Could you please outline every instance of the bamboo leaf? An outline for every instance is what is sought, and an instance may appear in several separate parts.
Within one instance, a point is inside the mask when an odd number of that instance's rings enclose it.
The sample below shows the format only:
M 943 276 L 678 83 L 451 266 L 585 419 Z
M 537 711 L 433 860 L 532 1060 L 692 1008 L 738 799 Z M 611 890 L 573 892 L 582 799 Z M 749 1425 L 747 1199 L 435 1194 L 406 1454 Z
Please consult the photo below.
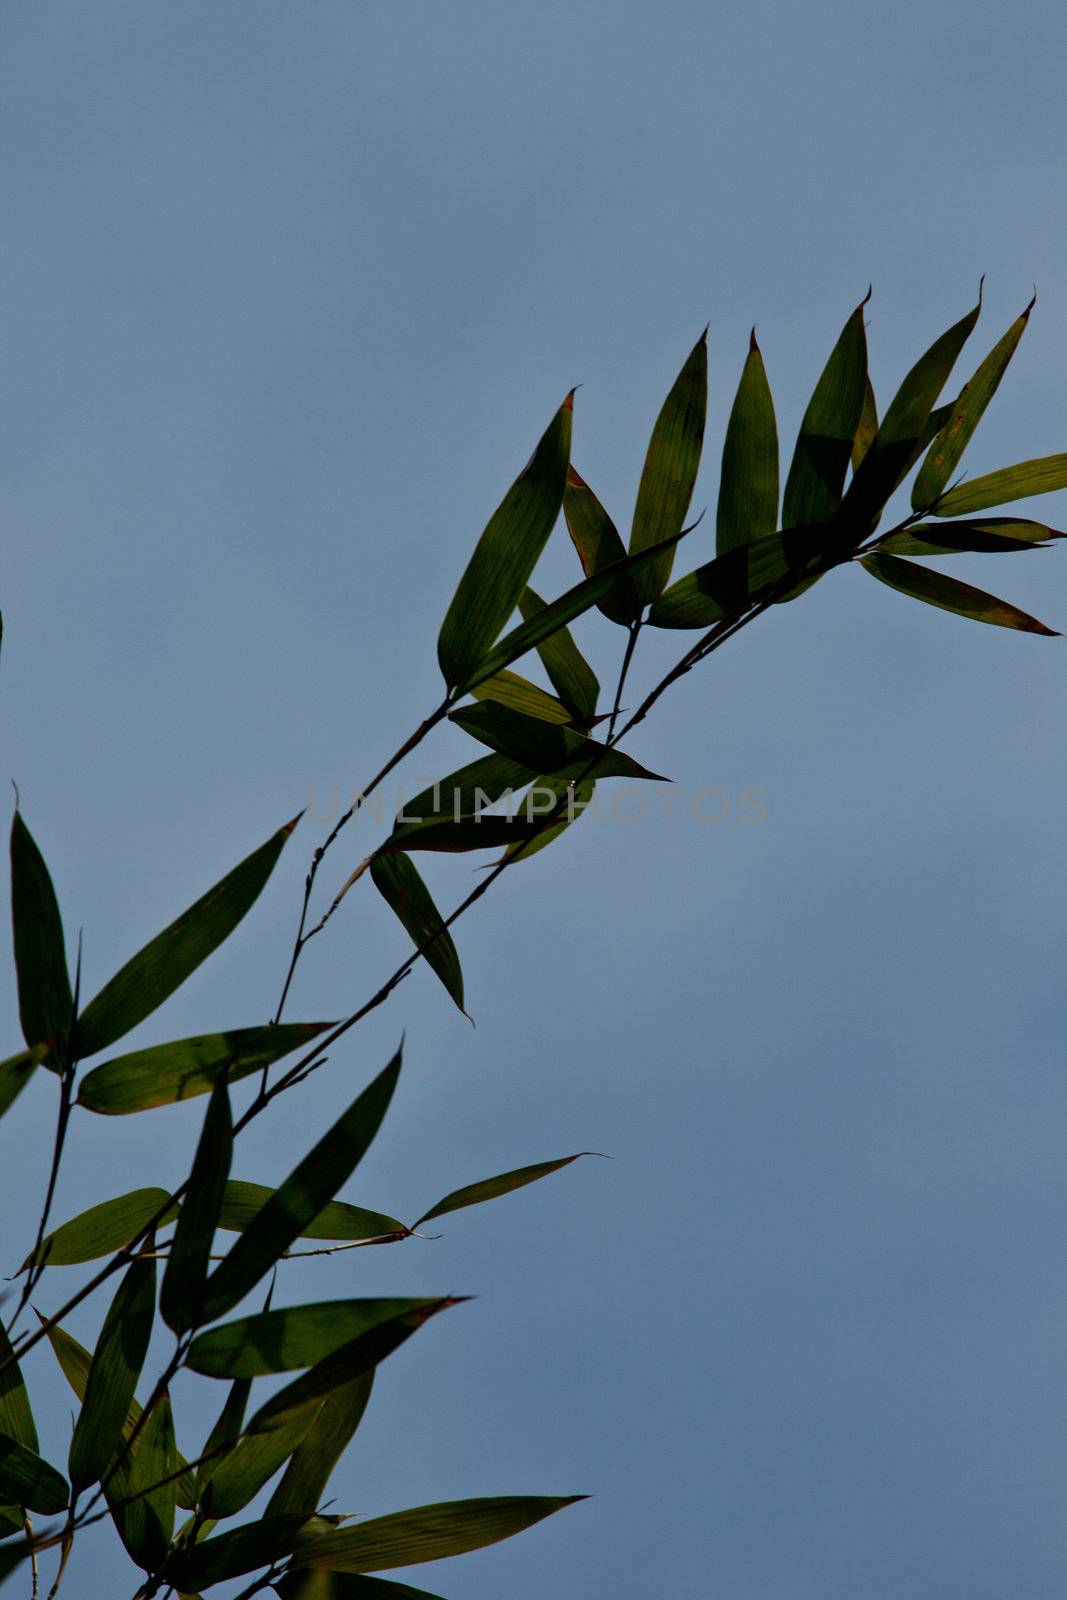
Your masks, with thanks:
M 966 482 L 951 490 L 931 509 L 935 516 L 944 517 L 967 515 L 1034 495 L 1052 492 L 1067 487 L 1067 452 L 1025 461 Z
M 299 818 L 293 818 L 125 964 L 88 1006 L 78 1022 L 79 1047 L 83 1055 L 91 1055 L 111 1045 L 157 1009 L 234 930 L 258 897 Z
M 802 578 L 818 576 L 841 557 L 833 553 L 832 534 L 824 523 L 810 527 L 792 529 L 766 537 L 714 559 L 671 585 L 651 609 L 648 620 L 653 626 L 669 628 L 707 628 L 729 617 L 739 616 L 755 601 L 771 598 L 777 589 L 781 598 Z
M 38 1438 L 27 1390 L 4 1323 L 0 1319 L 0 1432 L 32 1452 L 38 1451 Z
M 462 767 L 422 792 L 411 801 L 405 799 L 394 828 L 394 835 L 401 835 L 405 827 L 417 819 L 454 820 L 478 814 L 510 793 L 520 790 L 536 775 L 534 769 L 495 752 Z
M 213 1089 L 168 1257 L 160 1291 L 160 1314 L 172 1331 L 181 1336 L 199 1325 L 212 1244 L 223 1200 L 232 1157 L 233 1124 L 226 1080 L 220 1079 Z
M 717 518 L 717 553 L 721 555 L 774 533 L 777 527 L 779 482 L 778 441 L 773 401 L 760 351 L 753 328 L 750 347 L 728 423 L 723 448 Z
M 57 901 L 47 866 L 20 813 L 16 810 L 12 824 L 10 843 L 13 938 L 21 1025 L 26 1043 L 31 1047 L 67 1036 L 73 1017 L 73 999 L 67 968 L 63 929 Z
M 401 1065 L 400 1051 L 307 1155 L 254 1218 L 207 1281 L 204 1299 L 204 1317 L 208 1322 L 223 1315 L 248 1293 L 332 1198 L 358 1164 L 377 1131 L 392 1096 Z
M 563 626 L 538 645 L 538 652 L 549 678 L 570 715 L 581 725 L 588 726 L 595 720 L 600 682 L 576 644 L 568 628 Z M 546 610 L 546 602 L 528 585 L 519 601 L 519 609 L 524 621 L 530 621 Z
M 165 1189 L 150 1187 L 136 1190 L 93 1206 L 61 1226 L 44 1239 L 38 1256 L 31 1252 L 19 1269 L 20 1274 L 39 1260 L 50 1266 L 79 1264 L 109 1255 L 138 1236 L 169 1202 L 170 1196 Z M 178 1209 L 175 1205 L 170 1212 L 158 1217 L 158 1227 L 172 1220 Z
M 67 1464 L 72 1484 L 78 1493 L 101 1478 L 119 1444 L 148 1346 L 155 1308 L 155 1260 L 139 1257 L 131 1263 L 108 1310 L 89 1369 L 82 1408 L 76 1421 Z
M 858 469 L 874 442 L 879 426 L 876 400 L 869 376 L 866 381 L 862 409 L 851 451 L 851 463 L 854 474 Z
M 352 1241 L 406 1233 L 404 1224 L 392 1216 L 332 1200 L 302 1228 L 299 1238 L 307 1239 Z M 277 1191 L 270 1187 L 231 1178 L 226 1185 L 218 1226 L 223 1230 L 243 1232 Z
M 513 1496 L 459 1500 L 418 1507 L 325 1533 L 307 1533 L 297 1541 L 293 1566 L 352 1573 L 372 1572 L 465 1554 L 512 1536 L 585 1497 L 581 1496 L 553 1497 Z
M 631 553 L 644 551 L 681 531 L 692 496 L 700 460 L 707 409 L 707 333 L 706 329 L 687 359 L 663 405 L 653 429 L 639 485 L 629 547 Z M 642 604 L 656 600 L 669 579 L 674 551 L 667 551 L 634 577 L 635 588 Z
M 619 574 L 595 602 L 603 614 L 616 623 L 628 626 L 639 616 L 642 606 L 632 576 L 620 567 L 626 556 L 625 547 L 612 520 L 589 486 L 571 465 L 568 469 L 563 506 L 568 531 L 588 579 L 608 569 L 620 568 Z
M 528 680 L 505 669 L 480 684 L 471 692 L 477 700 L 490 700 L 549 722 L 565 724 L 572 720 L 573 713 L 558 699 Z
M 865 299 L 849 317 L 820 377 L 804 415 L 785 486 L 782 523 L 787 528 L 828 521 L 839 508 L 850 458 L 858 447 L 860 459 L 877 431 L 873 397 L 867 376 L 868 357 L 864 320 Z M 858 442 L 866 421 L 865 439 Z M 869 394 L 869 409 L 865 415 L 865 400 Z
M 37 1068 L 44 1060 L 49 1050 L 48 1044 L 42 1044 L 21 1052 L 0 1063 L 0 1117 L 8 1110 Z
M 596 780 L 591 778 L 573 779 L 557 773 L 537 777 L 517 807 L 530 820 L 532 837 L 517 839 L 507 846 L 506 856 L 511 861 L 529 859 L 548 846 L 585 813 L 595 792 Z M 549 826 L 539 826 L 540 820 L 547 816 L 558 805 L 560 819 Z
M 571 729 L 546 723 L 491 703 L 482 703 L 450 712 L 450 719 L 483 742 L 503 754 L 543 772 L 549 773 L 595 765 L 595 776 L 600 777 L 620 776 L 666 781 L 621 752 L 587 738 Z
M 254 1314 L 200 1333 L 190 1346 L 185 1365 L 194 1371 L 213 1378 L 247 1379 L 312 1366 L 357 1336 L 394 1319 L 438 1307 L 439 1299 L 359 1299 L 320 1302 Z
M 980 365 L 959 396 L 948 417 L 931 444 L 913 486 L 911 500 L 912 508 L 918 510 L 932 506 L 944 490 L 980 420 L 997 389 L 1027 325 L 1036 295 Z
M 550 1161 L 524 1166 L 466 1186 L 451 1192 L 438 1202 L 415 1223 L 415 1227 L 453 1211 L 489 1201 L 542 1178 L 593 1152 L 584 1151 Z
M 462 686 L 493 644 L 514 609 L 544 547 L 561 508 L 570 449 L 573 393 L 569 394 L 540 440 L 531 461 L 515 481 L 483 532 L 446 615 L 438 641 L 439 662 L 448 688 Z
M 162 1575 L 166 1581 L 183 1592 L 212 1585 L 270 1565 L 289 1554 L 306 1519 L 301 1516 L 285 1516 L 254 1521 L 200 1543 L 187 1550 L 173 1552 L 162 1567 Z
M 67 1507 L 70 1497 L 69 1485 L 58 1471 L 34 1451 L 5 1434 L 0 1433 L 0 1502 L 25 1507 L 31 1511 L 47 1514 L 57 1514 Z
M 369 867 L 376 888 L 399 919 L 417 949 L 421 949 L 423 956 L 461 1012 L 465 1015 L 463 975 L 457 950 L 426 885 L 410 857 L 399 850 L 374 856 Z
M 222 1520 L 242 1511 L 297 1450 L 311 1427 L 319 1407 L 311 1404 L 289 1418 L 286 1424 L 269 1433 L 242 1437 L 218 1465 L 204 1485 L 202 1493 L 202 1508 L 215 1520 Z
M 1016 607 L 985 592 L 943 574 L 891 555 L 872 554 L 861 561 L 861 565 L 873 576 L 894 589 L 933 606 L 979 621 L 1028 632 L 1056 636 L 1054 631 Z
M 382 852 L 426 850 L 444 853 L 461 853 L 481 849 L 507 848 L 516 843 L 533 837 L 537 828 L 537 823 L 519 814 L 495 815 L 480 813 L 474 816 L 461 817 L 458 822 L 448 818 L 432 819 L 406 827 L 382 846 Z
M 909 529 L 891 535 L 879 542 L 878 549 L 881 553 L 910 556 L 944 555 L 962 552 L 1007 553 L 1047 547 L 1054 540 L 1065 537 L 1063 533 L 1037 522 L 1007 518 L 986 518 L 982 520 L 939 523 L 916 523 Z
M 446 1297 L 400 1313 L 358 1334 L 314 1364 L 301 1376 L 277 1392 L 250 1420 L 245 1431 L 250 1435 L 284 1427 L 313 1402 L 331 1396 L 379 1364 L 431 1318 L 440 1312 L 460 1303 L 464 1297 Z
M 210 1432 L 200 1455 L 205 1457 L 196 1470 L 197 1498 L 203 1502 L 207 1487 L 230 1452 L 240 1438 L 245 1414 L 252 1387 L 251 1379 L 235 1379 L 231 1385 L 220 1413 Z
M 306 1571 L 291 1569 L 274 1582 L 273 1587 L 282 1600 L 440 1600 L 440 1597 L 408 1585 L 371 1576 L 343 1573 L 332 1573 L 322 1569 Z
M 177 1481 L 172 1475 L 177 1468 L 177 1454 L 169 1395 L 164 1394 L 152 1411 L 139 1437 L 124 1487 L 127 1502 L 122 1508 L 121 1538 L 132 1559 L 146 1571 L 156 1570 L 165 1557 L 173 1535 Z
M 333 1391 L 320 1406 L 310 1427 L 292 1456 L 287 1467 L 266 1508 L 266 1516 L 303 1513 L 308 1516 L 317 1509 L 336 1464 L 359 1426 L 369 1400 L 373 1383 L 373 1369 L 359 1375 Z

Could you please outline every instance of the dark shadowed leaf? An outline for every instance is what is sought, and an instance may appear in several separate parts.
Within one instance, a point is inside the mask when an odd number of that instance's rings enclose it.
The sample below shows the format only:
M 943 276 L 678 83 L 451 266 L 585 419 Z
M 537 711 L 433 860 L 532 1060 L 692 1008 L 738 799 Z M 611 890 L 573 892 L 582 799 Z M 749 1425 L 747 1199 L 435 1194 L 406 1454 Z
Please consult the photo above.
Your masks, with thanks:
M 792 529 L 767 537 L 718 557 L 672 584 L 651 609 L 648 620 L 653 626 L 669 628 L 707 628 L 726 618 L 740 615 L 756 600 L 770 597 L 777 588 L 783 595 L 806 575 L 822 573 L 835 558 L 827 542 L 833 537 L 824 523 L 813 527 Z
M 621 752 L 589 739 L 569 728 L 546 723 L 492 703 L 481 703 L 451 712 L 450 718 L 479 740 L 500 752 L 541 772 L 559 772 L 565 769 L 581 769 L 594 763 L 596 777 L 622 776 L 666 781 Z
M 204 1332 L 193 1341 L 185 1363 L 191 1370 L 216 1378 L 247 1379 L 311 1366 L 359 1335 L 390 1320 L 440 1305 L 437 1298 L 413 1299 L 356 1299 L 327 1301 L 255 1314 Z
M 626 551 L 616 527 L 595 494 L 572 466 L 568 470 L 564 502 L 564 513 L 569 533 L 588 579 L 608 568 L 613 568 L 625 558 Z M 622 572 L 595 603 L 603 614 L 616 623 L 628 625 L 636 619 L 642 608 L 632 576 L 629 572 Z
M 1012 605 L 968 584 L 894 556 L 873 555 L 862 559 L 861 565 L 873 576 L 894 589 L 933 606 L 979 621 L 1028 632 L 1056 636 L 1054 632 L 1036 619 Z
M 538 651 L 549 678 L 570 715 L 581 725 L 588 726 L 596 717 L 599 683 L 595 673 L 578 648 L 568 628 L 563 626 L 538 645 Z M 530 621 L 546 610 L 546 602 L 528 585 L 519 601 L 519 609 L 524 621 Z
M 433 818 L 451 820 L 475 814 L 494 804 L 510 792 L 520 791 L 535 775 L 535 770 L 495 751 L 458 769 L 422 792 L 412 800 L 405 800 L 396 821 L 395 832 L 400 833 L 405 825 L 413 820 Z
M 1045 547 L 1054 540 L 1065 537 L 1063 533 L 1037 522 L 1007 518 L 986 518 L 979 521 L 917 523 L 907 530 L 890 535 L 879 543 L 878 552 L 905 556 L 954 554 L 959 552 L 1006 553 Z
M 561 701 L 525 678 L 505 670 L 477 685 L 472 692 L 477 700 L 491 700 L 546 721 L 563 724 L 572 721 L 573 714 Z
M 91 1055 L 111 1045 L 159 1007 L 232 932 L 258 897 L 299 818 L 292 819 L 141 950 L 107 983 L 78 1020 L 79 1047 L 82 1055 Z
M 172 1476 L 178 1466 L 173 1421 L 169 1396 L 165 1394 L 153 1409 L 138 1439 L 124 1486 L 126 1503 L 122 1508 L 122 1539 L 132 1559 L 147 1571 L 155 1570 L 163 1561 L 173 1535 L 177 1482 Z
M 187 1550 L 172 1553 L 163 1567 L 163 1577 L 171 1584 L 183 1592 L 212 1585 L 271 1564 L 289 1553 L 306 1518 L 298 1516 L 259 1519 L 207 1540 Z
M 318 1507 L 334 1468 L 358 1427 L 370 1398 L 373 1382 L 373 1371 L 367 1371 L 334 1390 L 318 1408 L 313 1422 L 292 1457 L 266 1508 L 266 1516 L 302 1513 L 309 1516 Z
M 507 847 L 507 858 L 512 861 L 529 859 L 548 846 L 585 813 L 591 803 L 596 784 L 595 778 L 576 779 L 557 774 L 539 775 L 518 805 L 520 813 L 530 819 L 534 831 L 530 838 L 516 840 Z M 549 826 L 539 825 L 539 820 L 554 812 L 560 818 Z
M 273 1587 L 282 1600 L 442 1600 L 438 1595 L 408 1585 L 371 1576 L 345 1573 L 332 1573 L 322 1569 L 307 1571 L 291 1570 L 274 1582 Z
M 931 444 L 912 489 L 911 504 L 917 510 L 932 506 L 945 488 L 980 420 L 998 387 L 1026 327 L 1034 301 L 1029 304 L 985 359 L 961 392 L 948 417 Z
M 457 950 L 428 889 L 410 856 L 399 850 L 373 857 L 369 868 L 373 882 L 408 934 L 457 1006 L 465 1015 L 463 975 Z
M 70 1491 L 66 1481 L 58 1471 L 34 1451 L 4 1434 L 0 1434 L 0 1503 L 23 1506 L 32 1511 L 44 1514 L 56 1514 L 68 1506 Z
M 17 809 L 12 824 L 10 844 L 13 939 L 21 1026 L 26 1043 L 32 1047 L 66 1035 L 73 1019 L 73 999 L 67 968 L 63 930 L 59 909 L 47 865 Z
M 248 1293 L 332 1198 L 358 1164 L 377 1131 L 392 1096 L 402 1061 L 399 1050 L 390 1063 L 304 1158 L 247 1227 L 206 1282 L 204 1301 L 204 1319 L 209 1321 L 223 1315 Z
M 168 1204 L 170 1197 L 167 1191 L 159 1188 L 143 1188 L 95 1205 L 55 1230 L 42 1241 L 39 1259 L 51 1266 L 78 1264 L 111 1254 L 136 1237 Z M 174 1217 L 177 1211 L 176 1205 L 171 1211 L 158 1216 L 158 1227 Z M 25 1271 L 36 1259 L 31 1252 L 18 1271 Z
M 420 1218 L 415 1226 L 459 1209 L 489 1201 L 542 1178 L 593 1152 L 578 1152 L 567 1157 L 525 1166 L 463 1187 L 448 1194 Z
M 337 1201 L 331 1201 L 309 1222 L 302 1228 L 299 1238 L 326 1240 L 359 1240 L 406 1233 L 404 1225 L 397 1218 Z M 233 1179 L 227 1182 L 218 1224 L 218 1228 L 242 1233 L 277 1191 L 267 1186 Z
M 458 823 L 448 818 L 434 819 L 404 827 L 382 847 L 383 851 L 412 850 L 427 850 L 448 853 L 465 852 L 479 849 L 508 847 L 532 836 L 536 826 L 512 806 L 507 815 L 480 814 L 461 818 Z
M 0 1063 L 0 1117 L 7 1111 L 48 1053 L 48 1046 L 42 1043 L 32 1049 L 20 1052 Z
M 13 1355 L 11 1344 L 6 1327 L 0 1320 L 0 1432 L 31 1451 L 38 1451 L 38 1439 L 27 1390 L 18 1364 Z
M 864 319 L 866 300 L 850 315 L 819 379 L 805 413 L 786 482 L 783 503 L 782 525 L 787 528 L 827 521 L 840 505 L 847 469 L 863 422 L 865 396 L 869 387 L 867 377 L 867 349 Z M 864 448 L 872 441 L 878 425 L 874 417 Z
M 866 381 L 862 409 L 851 451 L 851 463 L 853 472 L 857 471 L 873 443 L 878 431 L 878 417 L 876 400 L 869 376 Z
M 721 555 L 773 533 L 777 527 L 779 479 L 778 442 L 774 407 L 762 357 L 753 328 L 750 347 L 728 423 L 723 448 L 717 516 L 717 553 Z
M 305 1535 L 298 1541 L 293 1562 L 301 1567 L 321 1567 L 340 1572 L 371 1572 L 460 1555 L 513 1536 L 585 1496 L 558 1497 L 514 1496 L 470 1499 L 428 1505 L 384 1516 L 352 1527 Z
M 629 545 L 630 553 L 642 552 L 681 531 L 689 507 L 700 462 L 707 407 L 707 343 L 706 329 L 690 354 L 663 405 L 653 429 L 639 485 Z M 635 575 L 634 582 L 641 603 L 650 603 L 658 597 L 670 577 L 674 550 L 669 550 Z
M 1067 487 L 1067 452 L 1054 455 L 1031 459 L 966 482 L 949 491 L 932 510 L 939 518 L 966 515 L 1037 494 L 1052 492 Z
M 568 395 L 541 439 L 527 467 L 521 473 L 484 529 L 444 620 L 438 642 L 439 663 L 448 687 L 463 685 L 485 655 L 514 610 L 555 523 L 562 504 L 570 448 L 573 395 Z
M 249 1379 L 238 1379 L 232 1383 L 220 1413 L 213 1425 L 200 1455 L 205 1458 L 196 1469 L 197 1492 L 202 1495 L 240 1435 L 252 1385 Z
M 218 1081 L 212 1092 L 165 1268 L 160 1293 L 160 1315 L 175 1334 L 183 1334 L 200 1325 L 203 1293 L 208 1271 L 209 1256 L 220 1213 L 232 1157 L 233 1127 L 229 1096 L 225 1080 Z
M 79 1492 L 102 1477 L 120 1441 L 146 1353 L 155 1309 L 155 1260 L 138 1258 L 131 1263 L 107 1312 L 88 1373 L 83 1404 L 74 1428 L 68 1461 L 71 1482 Z
M 124 1115 L 209 1093 L 221 1076 L 230 1084 L 261 1070 L 309 1042 L 335 1024 L 327 1022 L 270 1025 L 192 1037 L 128 1053 L 112 1059 L 89 1071 L 82 1082 L 76 1102 L 92 1112 L 109 1115 Z
M 222 1458 L 206 1482 L 202 1494 L 202 1506 L 214 1520 L 221 1520 L 241 1512 L 289 1459 L 307 1434 L 319 1409 L 317 1404 L 311 1404 L 288 1418 L 286 1424 L 269 1433 L 241 1438 L 232 1450 Z

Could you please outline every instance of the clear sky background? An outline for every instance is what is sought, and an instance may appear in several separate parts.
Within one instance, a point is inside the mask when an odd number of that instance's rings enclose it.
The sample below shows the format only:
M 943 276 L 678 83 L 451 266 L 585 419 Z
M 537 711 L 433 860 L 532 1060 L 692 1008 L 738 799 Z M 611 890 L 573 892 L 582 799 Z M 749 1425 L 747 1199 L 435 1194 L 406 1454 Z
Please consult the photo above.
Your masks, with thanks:
M 721 437 L 753 322 L 758 326 L 786 450 L 838 328 L 868 288 L 873 380 L 883 403 L 918 352 L 988 289 L 964 376 L 1039 288 L 1030 330 L 965 462 L 972 474 L 1066 447 L 1067 311 L 1062 7 L 1050 4 L 695 3 L 282 0 L 8 0 L 0 13 L 0 164 L 3 176 L 3 768 L 53 869 L 71 938 L 83 927 L 87 992 L 294 811 L 356 789 L 438 697 L 435 633 L 477 534 L 567 389 L 578 381 L 574 459 L 626 529 L 651 422 L 687 351 L 710 319 L 711 415 L 696 503 L 713 511 L 680 560 L 684 570 L 709 557 Z M 235 1176 L 275 1183 L 407 1034 L 407 1065 L 392 1115 L 344 1198 L 412 1218 L 456 1184 L 582 1148 L 611 1154 L 441 1226 L 442 1239 L 290 1266 L 279 1290 L 289 1301 L 365 1293 L 476 1293 L 384 1365 L 370 1412 L 336 1481 L 340 1509 L 371 1514 L 467 1494 L 588 1492 L 593 1498 L 514 1541 L 408 1578 L 453 1600 L 605 1595 L 730 1600 L 1053 1600 L 1067 1583 L 1067 1162 L 1063 1008 L 1064 643 L 974 625 L 918 605 L 849 570 L 768 617 L 681 686 L 631 742 L 632 754 L 678 783 L 673 820 L 658 795 L 641 823 L 588 822 L 508 877 L 457 931 L 475 1030 L 422 971 L 337 1052 L 327 1071 L 241 1141 Z M 307 860 L 324 827 L 310 817 L 234 941 L 136 1035 L 144 1043 L 264 1020 L 279 990 Z M 185 1172 L 204 1106 L 199 1103 L 134 1119 L 79 1119 L 55 1214 Z M 406 938 L 365 882 L 306 958 L 288 1015 L 335 1017 L 368 995 L 405 952 Z M 36 1080 L 3 1125 L 4 1271 L 16 1266 L 46 1167 L 55 1084 Z M 1064 553 L 969 558 L 943 565 L 1067 629 Z M 133 1593 L 135 1576 L 108 1531 L 87 1541 L 68 1589 L 87 1596 Z M 66 1459 L 69 1403 L 44 1353 L 27 1364 L 48 1454 Z M 446 772 L 476 751 L 456 730 L 420 753 L 414 772 Z M 471 858 L 427 864 L 439 901 L 451 905 L 473 882 Z M 576 580 L 574 553 L 557 534 L 537 581 L 550 594 Z M 595 616 L 580 637 L 608 681 L 621 635 Z M 192 1454 L 211 1417 L 178 1385 L 179 1442 Z M 377 835 L 362 821 L 329 861 L 331 891 Z M 643 640 L 636 688 L 675 657 L 679 639 Z M 698 824 L 690 800 L 704 786 L 730 797 L 723 823 Z M 4 1050 L 18 1045 L 13 982 L 6 980 Z M 38 1296 L 51 1309 L 75 1278 L 55 1270 Z M 745 823 L 739 795 L 764 790 L 766 820 Z M 71 1325 L 91 1343 L 103 1307 Z M 1031 508 L 1063 523 L 1064 497 Z

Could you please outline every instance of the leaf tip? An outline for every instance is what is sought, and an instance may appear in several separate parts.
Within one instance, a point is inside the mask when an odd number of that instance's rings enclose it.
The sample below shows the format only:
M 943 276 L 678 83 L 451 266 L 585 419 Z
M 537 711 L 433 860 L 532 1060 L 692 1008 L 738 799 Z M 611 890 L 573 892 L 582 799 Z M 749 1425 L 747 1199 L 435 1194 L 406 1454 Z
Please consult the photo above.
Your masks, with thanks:
M 757 341 L 755 324 L 753 325 L 750 332 L 749 354 L 759 353 L 759 345 Z
M 569 391 L 562 404 L 561 410 L 568 411 L 573 411 L 574 396 L 577 388 L 581 385 L 576 385 Z
M 1036 303 L 1037 295 L 1036 283 L 1034 284 L 1031 298 L 1024 310 L 1022 314 L 1022 321 L 1027 322 L 1032 311 Z
M 292 835 L 305 813 L 303 809 L 286 823 L 280 831 L 287 837 Z

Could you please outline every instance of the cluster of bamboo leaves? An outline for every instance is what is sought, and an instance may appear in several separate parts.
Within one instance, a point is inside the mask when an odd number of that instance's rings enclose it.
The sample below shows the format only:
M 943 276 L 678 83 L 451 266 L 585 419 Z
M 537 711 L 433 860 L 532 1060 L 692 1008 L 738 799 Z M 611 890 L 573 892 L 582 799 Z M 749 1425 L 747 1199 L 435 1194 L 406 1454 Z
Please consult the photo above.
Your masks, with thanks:
M 31 1573 L 35 1594 L 41 1553 L 56 1551 L 55 1592 L 76 1534 L 105 1515 L 142 1576 L 137 1594 L 193 1596 L 244 1578 L 243 1597 L 271 1588 L 285 1600 L 375 1600 L 426 1593 L 373 1574 L 473 1550 L 522 1530 L 581 1496 L 502 1496 L 445 1502 L 360 1521 L 324 1509 L 331 1474 L 362 1420 L 378 1363 L 458 1298 L 352 1298 L 274 1308 L 271 1297 L 291 1256 L 408 1241 L 423 1222 L 500 1196 L 568 1165 L 574 1154 L 457 1188 L 410 1224 L 337 1198 L 381 1127 L 402 1066 L 399 1051 L 275 1190 L 232 1176 L 236 1140 L 248 1123 L 326 1062 L 326 1053 L 423 958 L 462 1010 L 464 979 L 450 927 L 508 867 L 545 847 L 578 817 L 599 779 L 656 777 L 619 745 L 666 689 L 771 605 L 792 600 L 836 567 L 850 564 L 904 594 L 968 618 L 1043 635 L 1052 631 L 1014 606 L 921 563 L 925 557 L 1035 550 L 1062 536 L 1047 525 L 990 510 L 1067 484 L 1067 452 L 953 482 L 963 454 L 1024 332 L 1032 301 L 947 404 L 940 398 L 979 313 L 980 302 L 917 360 L 879 421 L 868 365 L 863 302 L 848 319 L 808 403 L 781 493 L 776 411 L 754 334 L 725 431 L 712 556 L 671 583 L 700 463 L 707 408 L 707 335 L 695 344 L 657 417 L 642 473 L 628 543 L 571 461 L 573 395 L 568 395 L 481 536 L 445 618 L 437 644 L 445 697 L 367 786 L 366 795 L 446 717 L 488 751 L 422 793 L 311 924 L 309 914 L 321 865 L 358 802 L 314 855 L 283 993 L 272 1021 L 113 1053 L 235 930 L 265 887 L 296 822 L 287 823 L 145 946 L 83 1007 L 78 960 L 72 980 L 56 892 L 43 857 L 18 809 L 11 831 L 12 912 L 19 1013 L 25 1047 L 0 1065 L 0 1116 L 41 1068 L 54 1079 L 57 1104 L 54 1152 L 35 1239 L 11 1266 L 15 1286 L 0 1312 L 0 1581 Z M 111 1196 L 49 1231 L 51 1207 L 68 1135 L 91 1138 L 91 1117 L 143 1114 L 198 1095 L 206 1098 L 202 1132 L 184 1183 Z M 282 1012 L 302 951 L 365 872 L 412 939 L 412 954 L 372 997 L 339 1021 L 282 1022 Z M 43 1457 L 20 1359 L 45 1338 L 78 1404 L 64 1470 Z M 488 878 L 445 918 L 414 863 L 417 852 L 498 852 Z M 645 626 L 700 634 L 620 728 L 622 690 Z M 626 636 L 618 687 L 610 704 L 568 626 L 595 609 Z M 220 1386 L 216 1421 L 205 1438 L 179 1448 L 169 1389 L 180 1371 Z M 529 583 L 561 511 L 585 576 L 548 604 Z M 107 1284 L 111 1292 L 92 1351 L 62 1326 L 80 1303 Z M 173 1336 L 173 1355 L 149 1382 L 142 1377 L 151 1337 L 160 1321 Z M 916 467 L 908 512 L 889 530 L 878 532 L 887 504 Z M 552 691 L 511 670 L 531 650 L 538 653 Z M 61 1269 L 91 1263 L 94 1271 L 64 1300 Z M 243 1078 L 259 1080 L 236 1118 L 230 1092 Z M 256 1379 L 275 1379 L 264 1399 L 251 1400 Z M 42 1313 L 37 1304 L 50 1291 L 60 1308 Z M 270 1283 L 260 1309 L 244 1304 Z M 249 1508 L 274 1479 L 265 1507 Z M 219 1232 L 237 1236 L 220 1255 Z

